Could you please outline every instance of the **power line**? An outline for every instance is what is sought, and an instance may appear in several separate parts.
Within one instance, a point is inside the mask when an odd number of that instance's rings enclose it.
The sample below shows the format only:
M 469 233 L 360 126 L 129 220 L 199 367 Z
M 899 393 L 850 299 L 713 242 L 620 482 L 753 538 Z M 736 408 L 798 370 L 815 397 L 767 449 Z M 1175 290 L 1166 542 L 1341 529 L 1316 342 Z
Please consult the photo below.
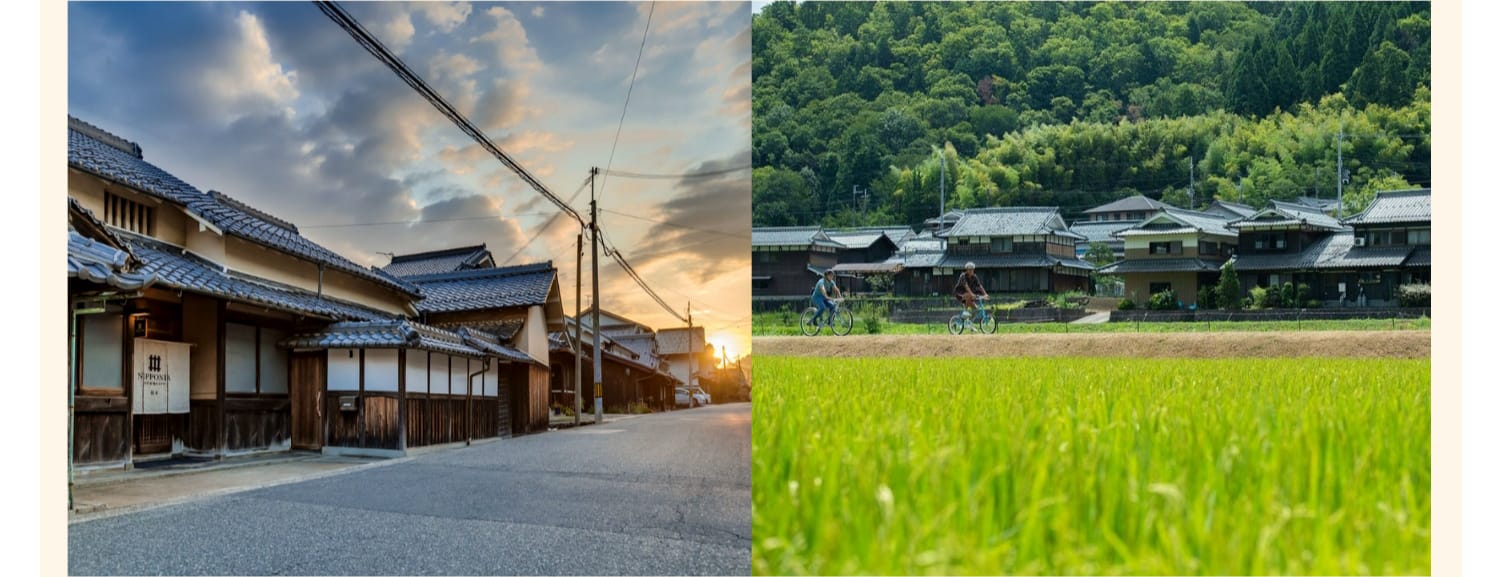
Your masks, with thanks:
M 528 171 L 491 141 L 480 128 L 473 124 L 372 35 L 337 3 L 332 1 L 317 1 L 318 8 L 343 29 L 359 44 L 384 64 L 466 134 L 540 194 L 577 222 L 582 227 L 584 222 L 581 216 L 570 206 L 555 195 Z
M 637 57 L 620 118 L 605 171 L 606 177 L 600 184 L 599 193 L 601 197 L 607 183 L 608 175 L 616 150 L 631 96 L 633 92 L 633 88 L 637 75 L 640 62 L 642 58 L 647 37 L 649 33 L 650 25 L 654 11 L 654 0 L 651 4 Z
M 342 223 L 336 224 L 298 225 L 298 229 L 321 229 L 397 225 L 410 225 L 489 220 L 507 218 L 533 216 L 548 216 L 558 214 L 557 212 L 543 212 L 519 213 L 472 217 L 459 217 L 443 219 L 430 219 L 395 221 L 365 222 Z
M 552 213 L 550 218 L 539 227 L 526 242 L 522 245 L 505 260 L 501 266 L 507 266 L 540 237 L 556 220 L 563 212 Z M 567 201 L 570 205 L 589 184 L 593 177 L 591 175 L 585 178 L 583 182 Z

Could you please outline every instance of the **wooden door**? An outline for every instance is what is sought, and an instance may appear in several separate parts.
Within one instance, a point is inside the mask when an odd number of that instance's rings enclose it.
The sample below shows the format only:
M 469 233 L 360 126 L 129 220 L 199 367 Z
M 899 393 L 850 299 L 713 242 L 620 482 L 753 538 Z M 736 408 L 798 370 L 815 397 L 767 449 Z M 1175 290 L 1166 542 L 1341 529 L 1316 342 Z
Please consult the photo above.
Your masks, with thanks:
M 324 351 L 305 353 L 293 353 L 290 360 L 290 384 L 292 445 L 294 449 L 320 450 L 323 444 L 323 397 L 326 359 Z

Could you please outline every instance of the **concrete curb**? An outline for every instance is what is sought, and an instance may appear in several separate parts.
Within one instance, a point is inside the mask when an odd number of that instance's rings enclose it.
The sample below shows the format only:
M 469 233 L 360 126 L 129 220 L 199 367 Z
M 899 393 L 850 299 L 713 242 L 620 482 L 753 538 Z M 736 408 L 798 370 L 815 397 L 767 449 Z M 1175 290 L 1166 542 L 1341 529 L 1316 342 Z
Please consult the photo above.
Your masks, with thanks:
M 294 476 L 256 484 L 208 491 L 151 503 L 141 504 L 109 509 L 98 509 L 86 513 L 69 512 L 69 526 L 124 515 L 195 502 L 232 494 L 329 477 L 407 462 L 413 459 L 408 456 L 358 464 L 340 469 Z
M 265 458 L 239 462 L 227 461 L 199 468 L 167 469 L 158 470 L 102 471 L 96 473 L 97 477 L 86 476 L 74 479 L 73 487 L 87 487 L 104 486 L 146 479 L 156 479 L 196 473 L 229 470 L 290 463 L 319 459 L 321 455 L 308 453 L 304 455 L 289 456 L 282 458 Z

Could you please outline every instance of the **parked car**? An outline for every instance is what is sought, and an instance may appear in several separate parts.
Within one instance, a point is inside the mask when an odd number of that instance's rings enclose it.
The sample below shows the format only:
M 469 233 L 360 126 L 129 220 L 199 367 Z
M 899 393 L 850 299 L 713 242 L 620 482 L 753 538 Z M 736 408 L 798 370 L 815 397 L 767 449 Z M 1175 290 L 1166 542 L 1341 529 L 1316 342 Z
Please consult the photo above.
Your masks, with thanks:
M 712 404 L 712 400 L 709 394 L 705 391 L 697 387 L 692 388 L 694 398 L 696 399 L 699 406 L 703 406 Z
M 690 394 L 687 387 L 677 387 L 675 390 L 675 404 L 680 407 L 691 407 L 698 406 L 699 403 L 695 396 Z

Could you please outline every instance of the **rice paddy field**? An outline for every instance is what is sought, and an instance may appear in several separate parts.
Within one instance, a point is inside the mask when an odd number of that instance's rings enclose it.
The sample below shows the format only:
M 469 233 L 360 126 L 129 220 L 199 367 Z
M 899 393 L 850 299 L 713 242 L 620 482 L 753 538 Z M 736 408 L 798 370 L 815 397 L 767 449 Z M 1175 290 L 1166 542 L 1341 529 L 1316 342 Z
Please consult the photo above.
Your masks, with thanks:
M 754 393 L 752 567 L 754 574 L 1228 574 L 1233 575 L 1430 574 L 1430 359 L 821 358 L 760 356 Z

